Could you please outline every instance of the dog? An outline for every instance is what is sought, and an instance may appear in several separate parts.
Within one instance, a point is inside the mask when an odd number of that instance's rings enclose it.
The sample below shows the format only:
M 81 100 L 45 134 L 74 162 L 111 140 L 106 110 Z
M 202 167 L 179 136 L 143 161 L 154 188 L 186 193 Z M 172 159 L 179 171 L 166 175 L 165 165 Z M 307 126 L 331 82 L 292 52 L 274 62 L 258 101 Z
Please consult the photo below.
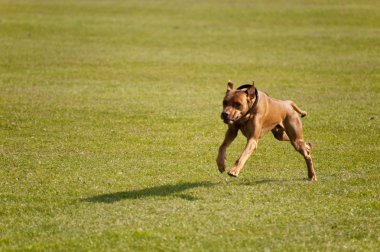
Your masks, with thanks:
M 219 171 L 222 173 L 227 169 L 225 164 L 227 147 L 231 144 L 236 137 L 239 130 L 248 139 L 244 150 L 232 169 L 228 173 L 229 176 L 237 177 L 249 157 L 257 147 L 259 139 L 270 131 L 278 141 L 290 141 L 293 146 L 304 158 L 306 162 L 308 173 L 308 179 L 315 182 L 317 179 L 313 164 L 311 153 L 311 144 L 304 141 L 301 119 L 298 114 L 303 117 L 308 114 L 299 108 L 294 102 L 289 100 L 285 101 L 276 99 L 270 97 L 264 92 L 259 91 L 254 85 L 247 84 L 243 85 L 236 89 L 233 89 L 233 83 L 228 81 L 226 94 L 223 101 L 223 110 L 221 114 L 221 118 L 228 127 L 223 143 L 220 145 L 218 155 L 216 160 Z

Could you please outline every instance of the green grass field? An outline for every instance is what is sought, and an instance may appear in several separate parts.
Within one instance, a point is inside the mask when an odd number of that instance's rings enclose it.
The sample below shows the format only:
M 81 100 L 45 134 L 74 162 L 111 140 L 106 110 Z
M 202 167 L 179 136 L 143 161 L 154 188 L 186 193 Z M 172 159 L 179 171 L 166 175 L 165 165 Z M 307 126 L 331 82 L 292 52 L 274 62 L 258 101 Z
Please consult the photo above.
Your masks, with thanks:
M 380 244 L 380 102 L 380 1 L 333 1 L 325 0 L 303 1 L 226 1 L 155 1 L 14 1 L 0 0 L 0 251 L 335 251 L 378 251 Z M 271 134 L 264 137 L 236 180 L 218 172 L 215 160 L 226 129 L 220 118 L 222 100 L 229 78 L 237 84 L 255 82 L 258 88 L 279 99 L 292 99 L 309 114 L 303 121 L 305 138 L 314 144 L 313 155 L 318 182 L 308 183 L 305 162 L 289 143 L 276 141 Z M 227 163 L 230 168 L 244 147 L 245 141 L 241 134 L 228 150 Z

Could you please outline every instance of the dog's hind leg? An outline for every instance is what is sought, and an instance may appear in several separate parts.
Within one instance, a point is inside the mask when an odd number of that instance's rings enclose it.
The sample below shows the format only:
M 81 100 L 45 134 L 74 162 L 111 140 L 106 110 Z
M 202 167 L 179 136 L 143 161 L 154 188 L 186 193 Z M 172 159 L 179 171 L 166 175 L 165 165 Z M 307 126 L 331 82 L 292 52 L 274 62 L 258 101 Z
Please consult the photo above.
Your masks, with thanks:
M 316 181 L 317 180 L 313 165 L 313 163 L 311 155 L 311 148 L 309 144 L 307 143 L 302 139 L 297 139 L 299 140 L 293 141 L 291 142 L 294 147 L 304 158 L 306 162 L 308 170 L 308 176 L 309 180 L 314 181 Z
M 310 181 L 316 181 L 317 179 L 314 168 L 311 153 L 311 146 L 310 144 L 305 142 L 303 138 L 302 126 L 300 118 L 295 114 L 294 116 L 289 116 L 284 122 L 285 129 L 287 134 L 288 135 L 292 145 L 304 158 L 305 159 L 308 171 L 308 177 Z
M 272 128 L 272 133 L 277 140 L 282 141 L 288 141 L 290 140 L 288 136 L 285 131 L 284 127 L 281 125 L 277 125 L 273 130 Z

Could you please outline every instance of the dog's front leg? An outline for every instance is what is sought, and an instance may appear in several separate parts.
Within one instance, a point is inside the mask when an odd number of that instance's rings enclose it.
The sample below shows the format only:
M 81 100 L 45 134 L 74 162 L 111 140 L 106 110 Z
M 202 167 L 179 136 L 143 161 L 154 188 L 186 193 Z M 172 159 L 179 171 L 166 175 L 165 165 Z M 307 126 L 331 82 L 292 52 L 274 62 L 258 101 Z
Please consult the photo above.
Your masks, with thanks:
M 235 165 L 228 173 L 230 176 L 237 177 L 240 171 L 252 153 L 257 147 L 258 139 L 253 137 L 247 140 L 247 143 L 243 152 L 240 157 L 235 163 Z
M 225 138 L 223 142 L 219 148 L 218 156 L 216 160 L 219 171 L 222 173 L 224 172 L 226 167 L 225 163 L 226 157 L 226 151 L 227 147 L 231 144 L 236 137 L 238 132 L 238 129 L 231 126 L 230 126 L 227 131 L 225 135 Z

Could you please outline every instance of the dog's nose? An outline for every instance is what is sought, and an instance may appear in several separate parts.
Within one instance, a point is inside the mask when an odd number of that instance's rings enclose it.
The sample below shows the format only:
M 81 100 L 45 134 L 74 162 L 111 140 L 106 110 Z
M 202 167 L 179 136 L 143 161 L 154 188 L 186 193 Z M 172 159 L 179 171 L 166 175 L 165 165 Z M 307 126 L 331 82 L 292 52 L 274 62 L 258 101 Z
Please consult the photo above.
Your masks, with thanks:
M 227 118 L 229 114 L 228 112 L 223 111 L 222 114 L 221 114 L 223 118 Z

